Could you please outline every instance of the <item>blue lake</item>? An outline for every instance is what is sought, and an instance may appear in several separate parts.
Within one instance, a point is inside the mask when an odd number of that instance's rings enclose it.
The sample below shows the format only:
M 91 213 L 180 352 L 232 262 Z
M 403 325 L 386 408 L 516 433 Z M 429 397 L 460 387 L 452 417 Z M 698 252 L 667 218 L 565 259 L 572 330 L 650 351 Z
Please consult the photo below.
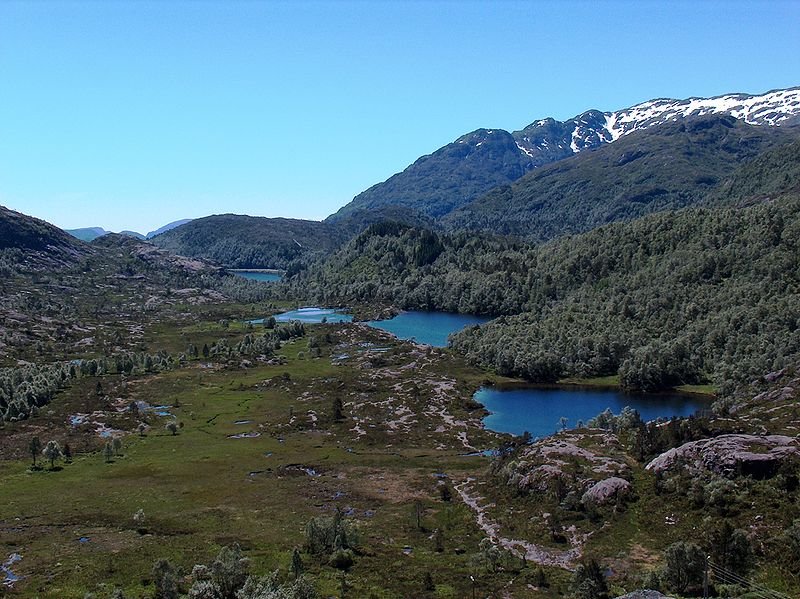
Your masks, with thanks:
M 654 420 L 660 417 L 689 416 L 700 410 L 709 408 L 709 404 L 700 397 L 670 393 L 658 394 L 626 393 L 619 390 L 573 387 L 548 388 L 544 387 L 521 387 L 513 388 L 483 387 L 474 395 L 474 399 L 484 405 L 491 414 L 484 419 L 484 424 L 489 430 L 520 435 L 527 431 L 535 438 L 551 435 L 560 429 L 560 417 L 567 417 L 567 428 L 574 428 L 581 419 L 584 423 L 608 408 L 616 415 L 626 406 L 636 409 L 644 421 Z
M 370 326 L 390 332 L 400 339 L 410 340 L 437 347 L 447 347 L 447 335 L 459 331 L 468 326 L 488 322 L 491 318 L 471 315 L 436 312 L 407 311 L 400 314 L 389 320 L 371 321 L 367 322 Z
M 273 282 L 280 281 L 282 277 L 279 273 L 255 271 L 229 271 L 236 275 L 247 279 L 265 282 Z
M 290 311 L 275 315 L 276 322 L 287 322 L 295 320 L 310 324 L 320 323 L 324 320 L 329 323 L 352 322 L 352 315 L 346 314 L 336 309 L 329 308 L 308 307 Z

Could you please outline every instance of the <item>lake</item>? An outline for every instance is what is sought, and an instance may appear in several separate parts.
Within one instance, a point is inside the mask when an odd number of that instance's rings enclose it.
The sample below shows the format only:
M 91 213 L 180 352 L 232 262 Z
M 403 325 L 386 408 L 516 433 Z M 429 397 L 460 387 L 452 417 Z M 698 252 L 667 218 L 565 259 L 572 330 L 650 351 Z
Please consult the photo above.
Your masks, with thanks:
M 447 347 L 447 336 L 468 326 L 488 322 L 491 318 L 471 315 L 437 312 L 404 311 L 392 319 L 366 322 L 371 326 L 391 333 L 399 338 L 437 347 Z
M 275 315 L 276 322 L 288 322 L 294 320 L 309 324 L 320 323 L 324 320 L 329 323 L 352 322 L 352 315 L 343 313 L 339 310 L 331 308 L 305 307 Z
M 559 419 L 566 416 L 568 428 L 574 428 L 579 420 L 586 422 L 609 407 L 614 414 L 619 414 L 626 405 L 638 410 L 644 422 L 662 417 L 687 416 L 694 414 L 697 410 L 707 409 L 710 405 L 700 397 L 673 393 L 654 394 L 626 393 L 620 390 L 577 387 L 530 387 L 484 387 L 474 394 L 474 399 L 484 405 L 491 414 L 484 419 L 484 424 L 489 430 L 520 435 L 527 431 L 535 438 L 550 435 L 560 429 Z
M 446 347 L 448 335 L 471 325 L 487 322 L 490 318 L 470 315 L 436 312 L 407 311 L 403 312 L 391 319 L 375 321 L 366 321 L 368 325 L 391 333 L 400 339 L 410 340 L 437 347 Z M 312 307 L 307 307 L 275 315 L 276 321 L 285 322 L 296 320 L 306 323 L 320 323 L 324 318 L 328 323 L 351 322 L 353 316 L 343 313 L 339 309 Z M 263 319 L 248 321 L 256 324 L 262 323 Z
M 272 272 L 237 270 L 230 270 L 231 273 L 244 278 L 264 282 L 273 282 L 280 281 L 282 277 L 281 273 Z

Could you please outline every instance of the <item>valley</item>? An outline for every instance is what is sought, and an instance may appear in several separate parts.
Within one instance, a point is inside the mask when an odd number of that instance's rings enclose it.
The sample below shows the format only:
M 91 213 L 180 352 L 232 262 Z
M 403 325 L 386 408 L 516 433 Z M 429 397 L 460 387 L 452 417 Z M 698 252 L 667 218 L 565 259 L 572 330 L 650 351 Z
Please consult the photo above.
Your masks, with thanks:
M 42 220 L 0 207 L 0 593 L 14 597 L 82 598 L 311 599 L 318 597 L 568 597 L 606 599 L 648 589 L 675 597 L 712 596 L 789 598 L 800 593 L 800 444 L 800 219 L 800 172 L 796 88 L 754 96 L 732 94 L 711 99 L 655 100 L 614 112 L 588 111 L 567 122 L 541 119 L 517 133 L 485 128 L 464 136 L 364 192 L 325 221 L 220 214 L 168 225 L 150 240 L 122 232 L 83 241 Z

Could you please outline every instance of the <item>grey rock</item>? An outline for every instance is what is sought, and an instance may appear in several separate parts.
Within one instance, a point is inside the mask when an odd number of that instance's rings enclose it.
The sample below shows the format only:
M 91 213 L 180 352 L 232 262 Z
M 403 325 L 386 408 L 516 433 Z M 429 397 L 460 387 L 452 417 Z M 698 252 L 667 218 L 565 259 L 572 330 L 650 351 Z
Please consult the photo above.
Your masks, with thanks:
M 782 435 L 768 435 L 762 436 L 739 434 L 733 434 L 690 442 L 661 454 L 647 465 L 646 469 L 658 473 L 668 472 L 685 466 L 692 472 L 710 471 L 724 476 L 749 475 L 758 478 L 766 478 L 775 474 L 782 463 L 794 458 L 800 458 L 800 446 L 795 438 Z
M 632 489 L 631 483 L 621 477 L 611 477 L 606 479 L 599 481 L 589 488 L 583 495 L 581 500 L 583 504 L 592 503 L 596 505 L 601 505 L 618 498 L 623 498 L 629 495 Z

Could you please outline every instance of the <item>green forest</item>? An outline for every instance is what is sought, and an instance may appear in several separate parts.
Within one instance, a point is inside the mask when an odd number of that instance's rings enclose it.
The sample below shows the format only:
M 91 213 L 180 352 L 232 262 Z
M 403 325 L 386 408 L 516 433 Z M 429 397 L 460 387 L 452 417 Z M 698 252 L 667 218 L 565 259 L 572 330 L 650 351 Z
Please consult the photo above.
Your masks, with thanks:
M 736 384 L 780 367 L 798 356 L 799 282 L 800 200 L 794 190 L 800 143 L 776 149 L 744 167 L 749 182 L 747 197 L 762 197 L 745 207 L 691 208 L 654 214 L 628 223 L 614 223 L 580 235 L 563 237 L 540 246 L 502 237 L 461 233 L 447 234 L 396 223 L 374 224 L 327 260 L 316 263 L 286 285 L 294 297 L 308 297 L 325 304 L 392 304 L 401 308 L 482 314 L 500 317 L 484 326 L 471 328 L 452 338 L 452 344 L 472 361 L 501 373 L 547 383 L 563 378 L 619 375 L 622 386 L 653 391 L 682 384 L 712 383 L 721 391 L 731 390 Z M 742 202 L 740 187 L 728 183 L 719 193 L 731 203 Z

